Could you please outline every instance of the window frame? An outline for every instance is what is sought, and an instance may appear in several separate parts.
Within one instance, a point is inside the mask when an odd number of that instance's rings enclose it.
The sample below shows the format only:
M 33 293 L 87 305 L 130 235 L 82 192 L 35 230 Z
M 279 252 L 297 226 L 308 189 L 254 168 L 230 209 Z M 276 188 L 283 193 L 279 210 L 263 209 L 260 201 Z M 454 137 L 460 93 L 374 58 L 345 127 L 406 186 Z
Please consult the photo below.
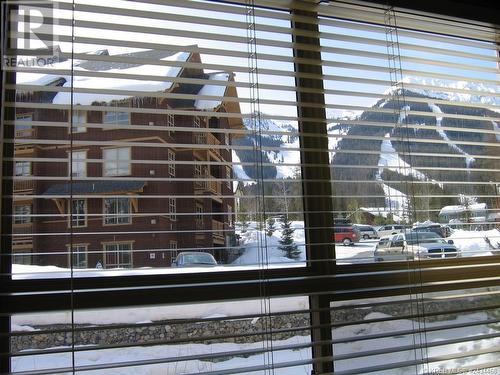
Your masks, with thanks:
M 14 174 L 16 177 L 31 176 L 32 174 L 32 165 L 31 161 L 15 161 L 14 170 Z M 19 165 L 21 164 L 24 166 L 22 167 L 21 168 L 21 172 L 19 175 L 18 170 L 18 165 Z M 26 174 L 26 169 L 27 168 L 23 167 L 27 165 L 28 166 L 27 170 L 28 170 Z
M 16 225 L 23 225 L 32 224 L 33 221 L 31 216 L 32 212 L 32 205 L 30 204 L 23 203 L 19 204 L 14 204 L 13 211 L 13 224 Z M 22 212 L 18 212 L 21 210 L 21 206 L 22 207 L 26 208 Z
M 176 158 L 176 154 L 171 148 L 167 149 L 167 161 L 169 162 L 168 167 L 168 173 L 170 177 L 175 177 L 176 173 L 176 163 L 175 165 Z M 173 163 L 170 162 L 175 162 Z
M 102 204 L 103 208 L 102 209 L 103 214 L 102 225 L 105 226 L 131 225 L 133 221 L 132 209 L 132 205 L 131 198 L 121 198 L 112 197 L 108 198 L 102 198 Z M 127 200 L 128 212 L 128 217 L 117 213 L 106 213 L 106 200 L 112 200 L 116 202 L 124 200 Z M 122 218 L 127 218 L 127 222 L 119 222 Z M 117 222 L 108 222 L 111 220 Z M 105 216 L 110 215 L 112 216 Z
M 66 246 L 68 250 L 68 264 L 69 268 L 80 269 L 84 269 L 89 268 L 88 263 L 88 251 L 89 243 L 75 243 L 71 245 L 67 244 Z M 83 253 L 84 257 L 84 262 L 85 266 L 83 267 L 79 267 L 75 266 L 74 261 L 74 256 L 76 255 L 80 255 Z M 75 253 L 74 249 L 77 248 L 83 248 L 84 250 L 82 253 L 80 250 Z M 71 264 L 71 261 L 73 255 L 73 264 Z M 73 251 L 71 251 L 71 246 L 73 249 Z
M 127 146 L 125 147 L 110 147 L 102 148 L 102 175 L 105 177 L 109 177 L 130 176 L 132 173 L 132 147 Z M 128 157 L 128 161 L 120 160 L 119 156 L 120 150 L 128 150 Z M 111 163 L 116 163 L 116 167 L 111 170 L 116 172 L 110 173 L 106 173 L 106 162 Z M 106 159 L 105 154 L 110 151 L 116 151 L 117 155 L 117 159 Z M 127 163 L 127 173 L 120 173 L 121 168 L 119 164 L 124 164 Z
M 173 128 L 174 126 L 175 128 L 175 115 L 168 113 L 166 116 L 166 124 L 167 128 Z M 168 131 L 168 135 L 170 136 L 175 133 L 175 130 L 171 130 L 169 129 Z
M 87 204 L 88 202 L 86 198 L 74 198 L 69 200 L 69 201 L 71 205 L 71 212 L 68 216 L 68 228 L 84 228 L 88 226 L 88 215 L 87 217 L 88 211 L 88 206 Z M 73 204 L 76 201 L 83 201 L 83 214 L 75 214 Z M 75 224 L 75 222 L 77 223 L 81 221 L 80 216 L 84 217 L 83 218 L 83 225 L 79 225 Z
M 257 280 L 259 284 L 252 283 L 258 273 L 265 278 L 266 283 L 273 283 L 273 287 L 268 296 L 289 294 L 291 290 L 295 293 L 312 293 L 316 294 L 326 290 L 330 292 L 346 288 L 352 292 L 344 294 L 344 298 L 373 297 L 369 292 L 356 291 L 356 288 L 368 288 L 367 281 L 355 274 L 376 270 L 395 270 L 394 277 L 386 281 L 381 278 L 374 278 L 375 282 L 380 281 L 381 285 L 385 282 L 392 287 L 399 279 L 407 277 L 406 273 L 398 275 L 398 269 L 404 262 L 392 264 L 363 265 L 343 266 L 339 269 L 332 270 L 327 267 L 326 271 L 312 267 L 308 267 L 304 269 L 260 270 L 253 272 L 243 271 L 232 274 L 218 275 L 183 275 L 183 277 L 172 277 L 164 275 L 149 277 L 138 277 L 117 279 L 104 277 L 100 280 L 77 280 L 82 285 L 91 285 L 102 290 L 95 290 L 90 294 L 81 293 L 88 299 L 82 298 L 80 307 L 111 306 L 115 307 L 121 304 L 143 304 L 148 301 L 158 303 L 164 302 L 195 301 L 212 300 L 216 298 L 226 299 L 233 298 L 243 298 L 256 295 L 256 291 L 251 292 L 249 286 L 262 286 L 262 279 Z M 173 280 L 179 283 L 198 282 L 199 284 L 188 289 L 180 287 L 170 289 L 167 294 L 164 289 L 158 293 L 151 287 L 151 294 L 145 295 L 144 290 L 147 286 L 159 281 L 163 282 Z M 435 261 L 426 261 L 421 265 L 424 271 L 438 264 L 459 265 L 473 269 L 474 265 L 481 265 L 482 259 L 448 259 Z M 23 287 L 29 292 L 33 290 L 60 290 L 60 280 L 49 281 L 42 286 L 27 285 L 22 283 L 12 282 L 6 287 L 17 286 Z M 129 285 L 143 286 L 140 291 L 113 291 L 113 293 L 105 293 L 106 284 L 112 279 L 118 283 L 125 282 Z M 224 277 L 224 282 L 239 281 L 238 287 L 227 288 L 221 293 L 214 289 L 209 283 L 219 279 Z M 50 304 L 52 308 L 56 307 L 60 309 L 68 308 L 67 296 L 61 293 L 55 295 Z M 6 306 L 16 306 L 17 312 L 29 309 L 22 303 L 0 303 L 4 312 L 8 310 Z M 498 270 L 492 270 L 487 267 L 480 267 L 482 272 L 478 278 L 482 278 L 490 274 L 498 276 Z M 439 274 L 428 273 L 439 280 L 445 280 L 447 276 L 452 277 L 452 271 Z M 295 281 L 302 276 L 312 276 L 316 277 L 316 282 Z M 23 301 L 21 297 L 11 296 L 4 296 L 1 300 L 10 301 Z M 444 286 L 434 286 L 432 290 L 446 290 Z M 109 296 L 109 301 L 105 298 L 88 298 L 88 296 Z M 331 275 L 335 275 L 336 281 L 335 285 L 331 286 Z M 490 258 L 492 262 L 499 257 Z M 412 6 L 410 2 L 406 2 L 407 6 Z M 320 358 L 320 352 L 314 355 Z M 298 82 L 297 87 L 304 87 Z M 473 273 L 467 277 L 475 277 Z M 330 289 L 326 289 L 325 285 L 329 285 Z M 416 288 L 415 293 L 421 292 Z M 228 294 L 228 289 L 233 292 Z M 136 296 L 138 301 L 133 301 Z M 44 307 L 38 307 L 38 311 Z M 324 305 L 313 305 L 323 307 Z M 394 291 L 395 295 L 399 292 Z
M 133 251 L 134 251 L 133 247 L 134 241 L 101 241 L 102 246 L 103 256 L 103 265 L 104 269 L 113 269 L 120 268 L 129 269 L 133 269 Z M 128 256 L 130 258 L 130 262 L 124 264 L 130 265 L 130 267 L 118 267 L 110 268 L 110 264 L 108 262 L 108 255 L 107 246 L 116 246 L 118 247 L 127 245 L 131 247 L 126 252 Z M 118 259 L 118 263 L 112 263 L 112 265 L 122 265 L 120 258 L 125 252 L 118 248 L 115 250 L 108 251 L 116 253 L 116 259 Z
M 168 198 L 168 218 L 172 221 L 177 221 L 177 199 L 175 198 Z
M 73 150 L 68 152 L 68 158 L 70 159 L 68 164 L 68 174 L 70 177 L 74 177 L 79 178 L 87 177 L 87 156 L 88 150 L 86 149 L 79 149 L 81 150 L 76 149 L 78 150 Z M 83 174 L 81 175 L 75 175 L 75 166 L 77 167 L 76 169 L 78 170 L 78 165 L 83 165 Z M 75 158 L 75 154 L 83 154 L 83 159 L 80 157 Z
M 72 120 L 69 127 L 68 128 L 68 133 L 77 134 L 82 133 L 86 133 L 87 131 L 87 127 L 85 126 L 80 126 L 78 125 L 85 124 L 88 122 L 88 111 L 80 109 L 74 109 L 72 112 L 70 109 L 68 117 L 71 116 Z M 83 118 L 83 122 L 81 122 L 82 117 Z M 77 121 L 74 120 L 76 119 Z
M 105 125 L 130 125 L 131 123 L 131 112 L 127 111 L 103 111 L 102 114 L 102 124 Z M 121 114 L 126 114 L 126 119 L 123 119 L 119 120 L 119 115 Z M 109 114 L 113 114 L 114 119 L 109 119 Z M 110 120 L 112 121 L 107 121 Z
M 203 229 L 204 219 L 203 221 L 204 215 L 203 217 L 204 209 L 203 204 L 200 202 L 195 202 L 195 223 L 196 229 Z

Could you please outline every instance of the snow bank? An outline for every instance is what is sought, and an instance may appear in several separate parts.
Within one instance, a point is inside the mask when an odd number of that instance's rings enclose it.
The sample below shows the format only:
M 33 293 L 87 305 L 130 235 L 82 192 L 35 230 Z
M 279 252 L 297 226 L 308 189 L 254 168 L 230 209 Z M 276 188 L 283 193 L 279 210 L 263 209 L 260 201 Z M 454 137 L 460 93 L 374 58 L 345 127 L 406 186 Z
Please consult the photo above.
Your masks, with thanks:
M 74 317 L 76 324 L 96 324 L 140 323 L 147 321 L 159 321 L 177 319 L 204 319 L 216 317 L 232 317 L 244 315 L 262 314 L 262 298 L 253 300 L 240 300 L 208 303 L 167 305 L 144 307 L 131 307 L 112 309 L 88 310 L 76 310 Z M 12 317 L 12 323 L 17 330 L 22 331 L 32 330 L 31 326 L 38 325 L 61 324 L 71 324 L 71 312 L 63 312 L 36 314 L 17 314 Z M 277 312 L 301 310 L 308 309 L 308 297 L 273 298 L 266 302 L 268 311 Z
M 335 328 L 333 334 L 336 339 L 352 338 L 349 342 L 334 345 L 334 352 L 339 356 L 354 353 L 370 352 L 375 348 L 395 348 L 394 352 L 361 356 L 355 359 L 335 360 L 335 371 L 353 371 L 357 369 L 399 362 L 412 361 L 419 353 L 413 349 L 407 350 L 397 350 L 405 346 L 412 347 L 420 342 L 423 336 L 418 334 L 397 334 L 401 330 L 411 330 L 421 328 L 463 324 L 481 321 L 487 318 L 484 313 L 462 315 L 455 319 L 446 321 L 421 323 L 404 319 L 382 322 L 370 323 L 370 319 L 385 318 L 390 316 L 380 313 L 373 313 L 366 316 L 366 323 Z M 142 346 L 101 350 L 88 350 L 76 353 L 76 362 L 80 366 L 171 358 L 172 359 L 187 356 L 197 357 L 205 354 L 224 353 L 224 357 L 230 357 L 230 353 L 245 350 L 269 348 L 267 343 L 263 341 L 252 343 L 222 343 Z M 425 341 L 435 344 L 426 348 L 426 354 L 430 357 L 443 357 L 460 353 L 474 352 L 483 349 L 490 349 L 499 343 L 496 338 L 475 340 L 474 337 L 495 333 L 494 329 L 486 325 L 475 325 L 444 330 L 429 331 L 425 332 Z M 205 361 L 194 359 L 176 362 L 154 364 L 134 367 L 134 375 L 149 375 L 227 371 L 237 368 L 264 365 L 270 360 L 266 354 L 246 355 L 219 361 Z M 403 375 L 410 371 L 419 374 L 457 369 L 497 360 L 497 353 L 460 357 L 429 363 L 425 366 L 395 369 L 390 374 Z M 12 370 L 16 372 L 48 368 L 58 368 L 71 367 L 72 359 L 69 353 L 47 354 L 13 357 Z M 311 359 L 311 348 L 277 350 L 281 347 L 297 344 L 306 344 L 310 342 L 310 336 L 297 336 L 284 340 L 273 340 L 272 362 L 276 364 Z M 279 375 L 307 375 L 312 370 L 308 364 L 284 368 L 274 368 L 273 373 Z M 126 367 L 91 371 L 86 371 L 91 374 L 128 374 L 131 370 Z M 394 335 L 370 340 L 362 339 L 371 334 L 389 334 L 394 331 Z M 461 338 L 460 342 L 444 345 L 436 345 L 440 342 Z
M 483 256 L 488 255 L 492 255 L 490 246 L 488 244 L 485 240 L 487 237 L 493 245 L 500 241 L 500 232 L 496 229 L 485 231 L 468 231 L 459 229 L 453 231 L 453 232 L 448 239 L 453 240 L 456 247 L 460 250 L 462 257 Z
M 241 238 L 240 244 L 245 247 L 244 254 L 234 261 L 232 265 L 261 265 L 269 263 L 284 263 L 299 264 L 303 265 L 306 258 L 305 251 L 305 241 L 304 222 L 300 221 L 292 221 L 292 226 L 295 230 L 293 236 L 295 243 L 301 251 L 300 260 L 296 261 L 286 257 L 283 251 L 279 250 L 279 241 L 281 237 L 281 231 L 279 222 L 275 222 L 276 230 L 271 237 L 267 236 L 265 230 L 260 230 L 256 229 L 256 223 L 251 223 L 250 228 L 244 233 L 238 232 Z

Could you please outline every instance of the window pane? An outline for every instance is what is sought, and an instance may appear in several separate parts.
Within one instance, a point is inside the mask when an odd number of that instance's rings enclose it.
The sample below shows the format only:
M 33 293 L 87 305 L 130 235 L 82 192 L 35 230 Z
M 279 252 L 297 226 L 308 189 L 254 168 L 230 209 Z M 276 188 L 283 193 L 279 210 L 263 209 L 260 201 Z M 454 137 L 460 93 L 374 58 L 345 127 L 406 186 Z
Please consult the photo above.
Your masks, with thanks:
M 115 240 L 134 241 L 131 264 L 137 267 L 169 267 L 172 253 L 168 245 L 172 241 L 178 244 L 177 252 L 201 251 L 211 253 L 224 271 L 275 263 L 305 266 L 305 241 L 301 194 L 302 188 L 293 50 L 288 11 L 272 11 L 273 27 L 269 28 L 269 18 L 257 17 L 253 36 L 247 35 L 249 19 L 241 6 L 225 4 L 222 9 L 208 10 L 209 3 L 184 3 L 158 5 L 120 1 L 115 5 L 95 12 L 83 1 L 74 12 L 64 6 L 57 12 L 64 20 L 75 19 L 74 42 L 57 42 L 62 55 L 49 72 L 43 67 L 33 67 L 36 73 L 18 72 L 18 84 L 37 86 L 33 95 L 19 92 L 19 99 L 27 108 L 16 106 L 20 122 L 36 119 L 37 140 L 30 147 L 30 156 L 37 160 L 32 191 L 37 228 L 43 235 L 33 245 L 32 253 L 40 253 L 40 263 L 67 268 L 67 245 L 71 236 L 80 243 L 88 243 L 88 265 L 94 268 L 104 243 Z M 72 219 L 74 232 L 66 225 L 72 199 L 86 199 L 86 225 L 80 215 Z M 248 59 L 249 41 L 255 41 L 264 58 L 258 61 L 260 71 L 249 68 L 249 63 L 255 66 L 258 54 Z M 69 152 L 73 152 L 72 176 L 62 174 Z M 130 201 L 126 207 L 111 203 L 113 199 Z M 67 36 L 70 28 L 60 24 L 59 33 Z M 202 207 L 203 221 L 197 220 L 197 206 Z M 269 217 L 274 224 L 275 230 L 265 230 Z M 91 30 L 84 26 L 89 22 L 97 22 Z M 17 142 L 19 152 L 25 147 L 23 142 Z M 68 79 L 67 71 L 72 68 L 74 74 Z M 126 8 L 128 14 L 115 14 Z M 119 227 L 133 222 L 134 227 Z M 289 218 L 281 224 L 282 214 Z M 86 44 L 81 38 L 93 39 Z M 68 131 L 70 121 L 74 129 Z
M 127 224 L 131 223 L 130 208 L 130 200 L 127 198 L 105 198 L 104 201 L 104 224 Z
M 104 166 L 104 176 L 121 176 L 130 174 L 131 163 L 130 148 L 119 148 L 115 149 L 107 149 L 103 150 Z
M 399 38 L 391 24 L 377 26 L 347 21 L 332 20 L 325 17 L 320 27 L 323 36 L 321 40 L 325 90 L 332 184 L 334 192 L 334 215 L 338 220 L 333 230 L 335 243 L 351 246 L 336 246 L 336 258 L 343 263 L 413 260 L 491 255 L 495 247 L 487 245 L 498 241 L 498 232 L 494 229 L 499 207 L 496 187 L 499 175 L 496 157 L 499 139 L 493 134 L 497 116 L 498 68 L 497 58 L 489 43 L 477 43 L 478 47 L 467 47 L 462 39 L 403 30 Z M 401 239 L 403 244 L 386 249 L 380 238 L 391 236 L 403 232 L 433 232 L 446 241 L 423 241 L 408 245 L 405 234 Z M 475 56 L 457 58 L 457 54 Z M 371 225 L 362 230 L 359 225 Z M 431 38 L 441 38 L 440 43 Z

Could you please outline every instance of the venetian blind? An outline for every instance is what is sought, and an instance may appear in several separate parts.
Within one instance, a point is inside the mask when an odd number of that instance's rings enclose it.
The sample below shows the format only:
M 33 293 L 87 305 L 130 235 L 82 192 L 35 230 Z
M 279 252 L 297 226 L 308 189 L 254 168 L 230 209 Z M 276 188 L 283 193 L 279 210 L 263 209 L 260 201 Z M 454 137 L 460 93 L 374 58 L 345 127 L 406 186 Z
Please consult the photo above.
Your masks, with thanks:
M 107 372 L 123 371 L 220 374 L 239 373 L 394 373 L 401 372 L 431 373 L 437 369 L 496 369 L 498 330 L 498 98 L 498 54 L 493 27 L 364 4 L 294 2 L 292 9 L 277 1 L 236 3 L 188 1 L 79 2 L 12 8 L 8 55 L 14 56 L 15 65 L 5 66 L 3 225 L 2 273 L 9 279 L 4 288 L 3 355 L 14 373 Z M 381 224 L 380 237 L 391 237 L 386 247 L 376 238 L 364 238 L 362 228 L 351 224 Z M 436 222 L 444 237 L 426 248 L 425 234 Z M 42 16 L 45 28 L 27 34 L 32 12 Z M 405 233 L 418 233 L 412 245 Z

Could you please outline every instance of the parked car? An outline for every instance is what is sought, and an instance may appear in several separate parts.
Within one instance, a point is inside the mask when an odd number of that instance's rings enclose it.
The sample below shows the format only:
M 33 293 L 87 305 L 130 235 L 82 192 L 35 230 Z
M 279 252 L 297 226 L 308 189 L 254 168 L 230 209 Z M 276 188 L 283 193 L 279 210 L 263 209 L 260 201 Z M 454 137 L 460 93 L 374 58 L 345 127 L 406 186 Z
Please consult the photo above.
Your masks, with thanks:
M 392 260 L 408 260 L 421 259 L 444 258 L 455 258 L 459 256 L 459 252 L 452 239 L 447 241 L 435 233 L 431 232 L 424 232 L 408 231 L 395 235 L 381 238 L 376 246 L 374 254 L 375 261 Z
M 217 265 L 217 262 L 211 254 L 204 252 L 180 252 L 177 256 L 172 262 L 172 267 L 212 267 Z
M 451 234 L 451 229 L 449 226 L 438 224 L 440 223 L 422 223 L 424 224 L 419 224 L 413 227 L 411 231 L 424 232 L 432 232 L 437 234 L 443 238 L 449 237 Z
M 359 242 L 360 238 L 360 233 L 352 226 L 334 226 L 334 234 L 333 239 L 335 243 L 341 243 L 345 246 L 352 246 L 355 242 Z
M 379 236 L 375 228 L 369 225 L 355 224 L 353 224 L 353 227 L 359 231 L 361 236 L 361 238 L 366 239 L 379 238 Z
M 389 224 L 377 228 L 376 230 L 380 238 L 400 233 L 402 233 L 405 229 L 404 225 L 393 224 Z

